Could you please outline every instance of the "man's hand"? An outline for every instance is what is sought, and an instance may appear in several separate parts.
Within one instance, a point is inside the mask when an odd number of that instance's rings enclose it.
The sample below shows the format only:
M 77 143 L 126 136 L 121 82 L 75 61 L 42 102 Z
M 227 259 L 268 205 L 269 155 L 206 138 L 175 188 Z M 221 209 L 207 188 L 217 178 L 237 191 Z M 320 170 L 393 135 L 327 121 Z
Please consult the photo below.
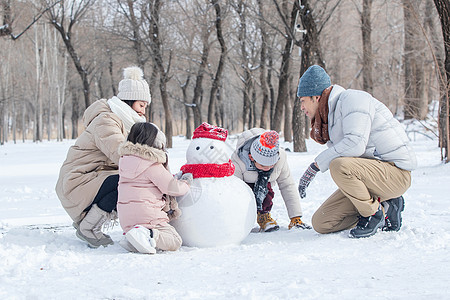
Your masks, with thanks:
M 301 199 L 306 197 L 306 188 L 314 178 L 319 169 L 315 163 L 311 163 L 311 164 L 300 179 L 298 188 Z

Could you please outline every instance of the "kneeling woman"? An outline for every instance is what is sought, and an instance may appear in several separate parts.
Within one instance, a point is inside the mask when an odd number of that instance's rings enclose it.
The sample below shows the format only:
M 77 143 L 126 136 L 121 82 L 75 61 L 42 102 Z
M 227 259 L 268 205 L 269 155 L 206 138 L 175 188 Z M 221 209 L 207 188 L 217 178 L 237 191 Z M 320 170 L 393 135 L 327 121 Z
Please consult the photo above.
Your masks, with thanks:
M 124 78 L 119 84 L 119 94 L 108 100 L 102 99 L 96 101 L 86 109 L 83 118 L 85 129 L 68 152 L 66 159 L 61 167 L 58 181 L 56 187 L 56 192 L 63 206 L 73 221 L 73 226 L 77 229 L 76 233 L 77 237 L 86 242 L 93 248 L 113 244 L 112 238 L 102 232 L 102 225 L 115 216 L 117 203 L 118 169 L 119 156 L 118 151 L 119 145 L 124 142 L 133 124 L 137 122 L 145 122 L 145 109 L 151 101 L 151 97 L 148 84 L 143 78 L 143 73 L 141 69 L 136 67 L 124 68 Z

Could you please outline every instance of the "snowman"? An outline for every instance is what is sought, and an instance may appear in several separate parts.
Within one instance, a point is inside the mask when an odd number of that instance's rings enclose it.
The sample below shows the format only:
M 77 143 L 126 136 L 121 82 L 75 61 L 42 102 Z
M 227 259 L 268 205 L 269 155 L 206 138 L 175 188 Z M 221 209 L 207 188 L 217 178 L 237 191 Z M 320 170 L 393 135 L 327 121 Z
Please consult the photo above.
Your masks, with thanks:
M 256 204 L 253 192 L 243 181 L 233 175 L 235 168 L 230 159 L 229 147 L 225 142 L 228 132 L 227 130 L 204 122 L 194 131 L 192 139 L 186 153 L 186 164 L 181 167 L 182 173 L 192 173 L 194 179 L 189 193 L 176 199 L 183 215 L 171 222 L 183 239 L 183 245 L 193 247 L 211 247 L 232 244 L 240 244 L 248 235 L 255 224 L 256 216 Z

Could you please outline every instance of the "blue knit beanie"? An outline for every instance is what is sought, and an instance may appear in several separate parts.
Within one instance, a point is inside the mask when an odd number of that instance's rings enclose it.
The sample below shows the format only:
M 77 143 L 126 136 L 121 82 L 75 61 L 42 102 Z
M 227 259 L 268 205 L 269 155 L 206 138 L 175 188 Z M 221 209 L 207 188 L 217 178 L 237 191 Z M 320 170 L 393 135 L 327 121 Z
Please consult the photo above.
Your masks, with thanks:
M 304 74 L 300 78 L 297 92 L 297 96 L 301 97 L 320 96 L 325 89 L 331 86 L 331 81 L 329 76 L 323 68 L 317 65 L 313 65 L 306 70 Z

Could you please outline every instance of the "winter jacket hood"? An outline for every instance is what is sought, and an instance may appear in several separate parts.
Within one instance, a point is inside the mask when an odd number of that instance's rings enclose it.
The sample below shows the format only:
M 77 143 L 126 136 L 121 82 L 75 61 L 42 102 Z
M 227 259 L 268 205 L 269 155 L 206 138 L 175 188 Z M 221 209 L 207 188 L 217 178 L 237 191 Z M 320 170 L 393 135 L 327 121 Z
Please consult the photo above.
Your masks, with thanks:
M 163 164 L 167 161 L 166 154 L 164 151 L 147 145 L 137 144 L 127 141 L 119 147 L 118 152 L 120 156 L 126 156 L 131 155 L 139 157 L 146 161 L 151 162 Z M 121 170 L 129 174 L 135 174 L 135 176 L 138 176 L 147 169 L 148 166 L 147 163 L 142 164 L 140 160 L 130 160 L 130 162 L 121 166 Z

